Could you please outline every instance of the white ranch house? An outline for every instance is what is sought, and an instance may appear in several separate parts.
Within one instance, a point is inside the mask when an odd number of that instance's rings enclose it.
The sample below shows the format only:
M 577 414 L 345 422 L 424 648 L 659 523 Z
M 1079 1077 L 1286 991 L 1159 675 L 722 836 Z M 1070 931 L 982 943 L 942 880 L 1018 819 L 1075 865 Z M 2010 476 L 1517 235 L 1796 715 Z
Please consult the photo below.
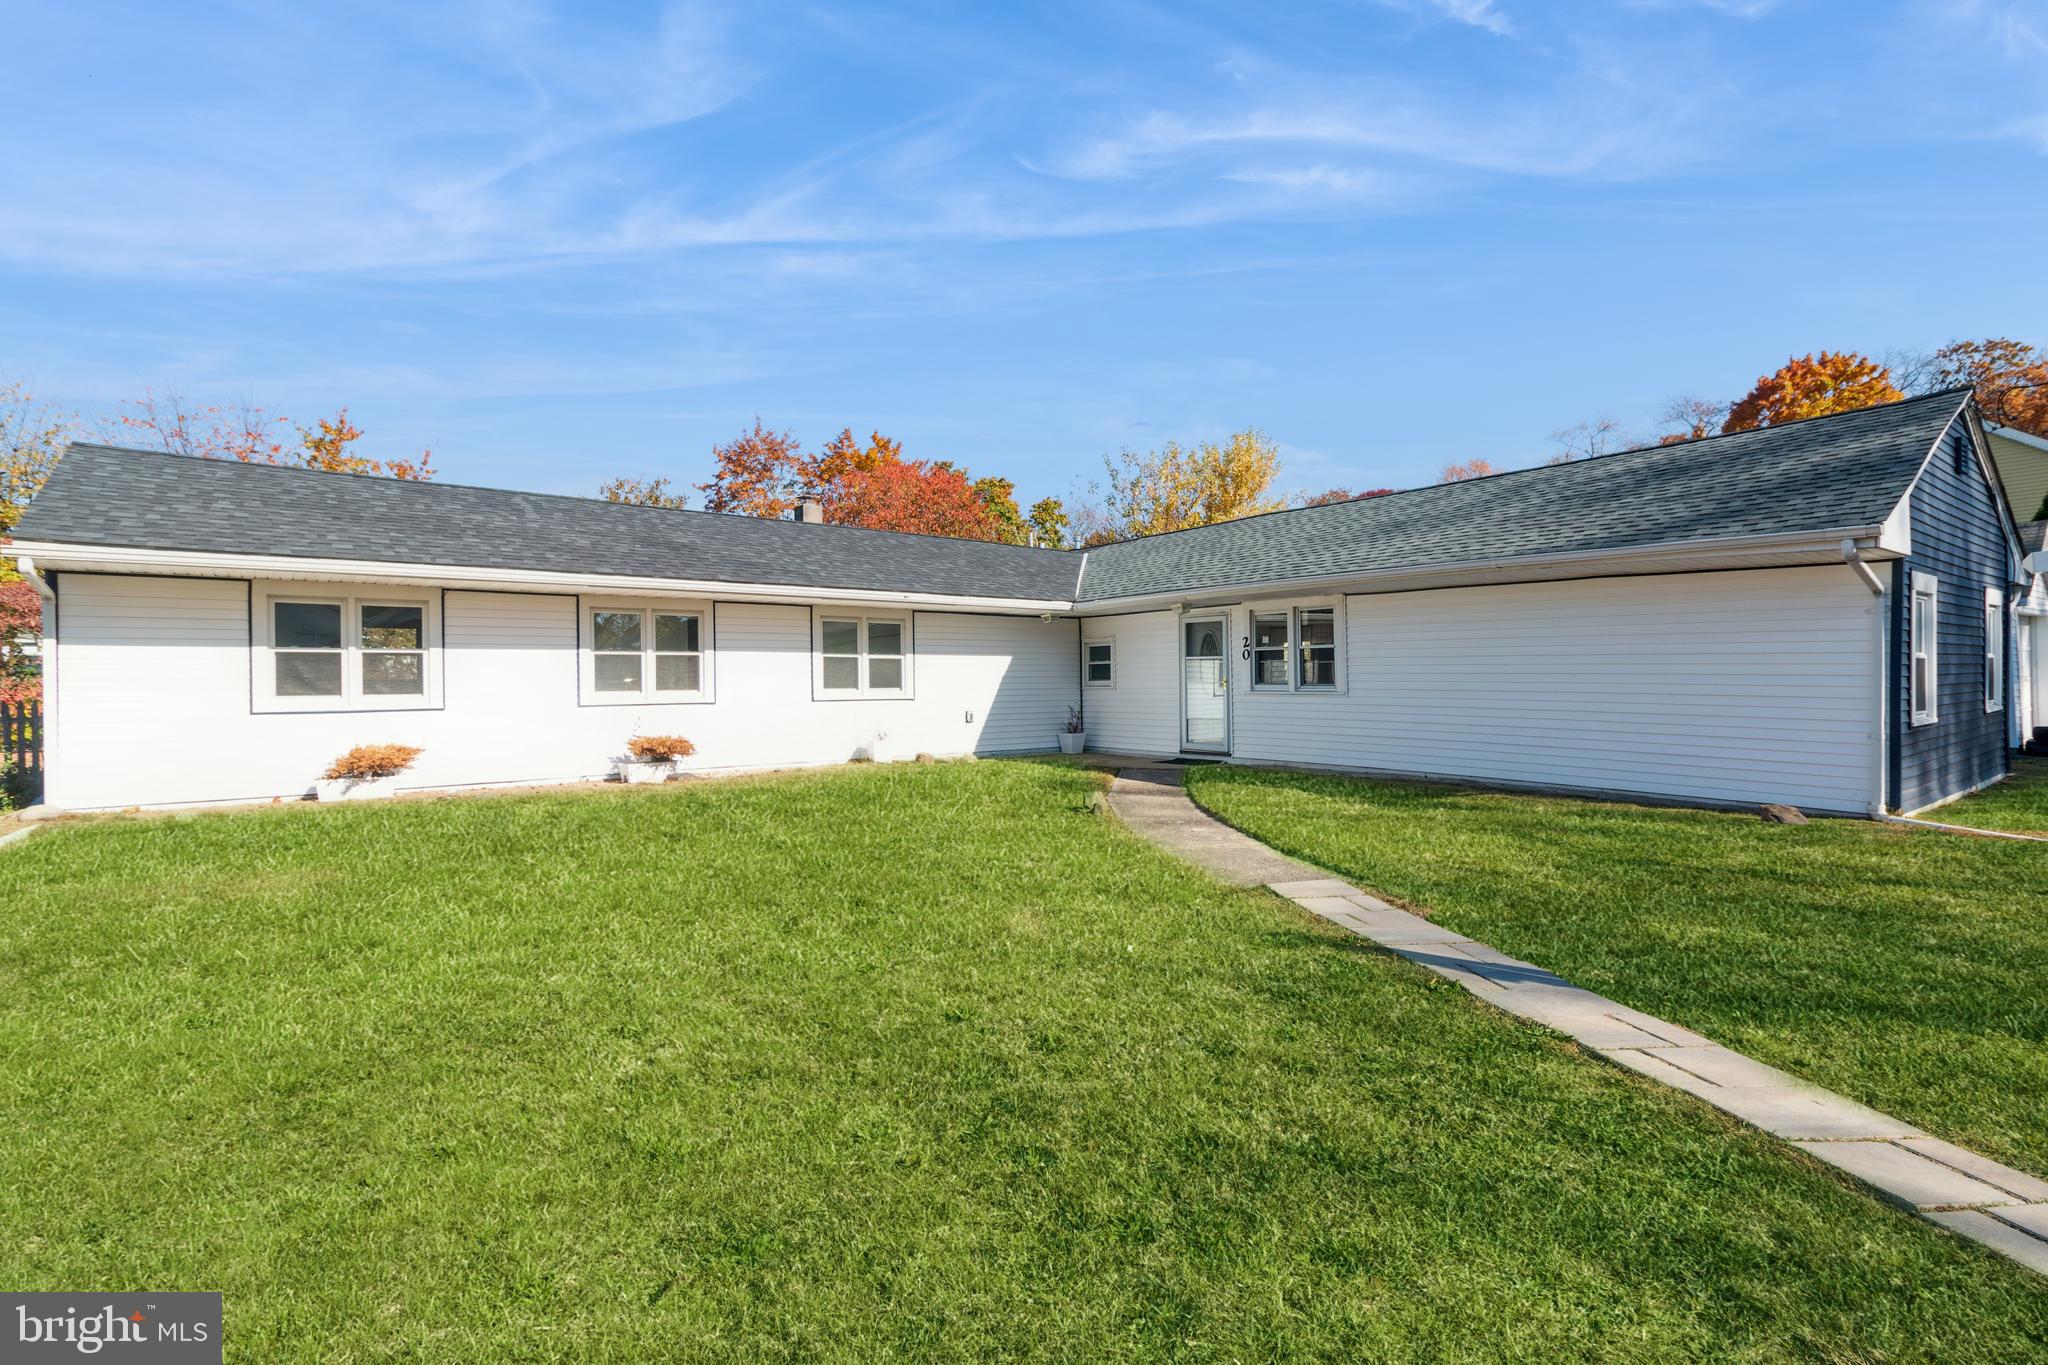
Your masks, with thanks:
M 684 734 L 698 746 L 686 769 L 739 770 L 893 757 L 1047 751 L 1076 707 L 1092 749 L 1431 776 L 1710 802 L 1776 802 L 1840 814 L 1918 810 L 2001 777 L 2029 724 L 2036 667 L 2013 696 L 2019 634 L 2035 622 L 2017 529 L 1968 396 L 1955 392 L 1856 413 L 1068 552 L 178 457 L 95 445 L 73 446 L 25 514 L 10 552 L 46 595 L 47 803 L 80 810 L 301 798 L 335 755 L 359 743 L 407 743 L 425 750 L 401 785 L 448 788 L 598 778 L 635 734 Z

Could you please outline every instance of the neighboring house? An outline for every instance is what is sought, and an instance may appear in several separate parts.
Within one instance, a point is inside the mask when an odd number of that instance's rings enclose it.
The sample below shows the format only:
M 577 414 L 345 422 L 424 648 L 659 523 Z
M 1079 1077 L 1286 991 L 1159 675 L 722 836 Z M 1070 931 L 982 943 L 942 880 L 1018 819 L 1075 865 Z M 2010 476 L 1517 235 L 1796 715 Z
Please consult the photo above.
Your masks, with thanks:
M 2048 520 L 2036 520 L 2020 526 L 2026 589 L 2018 596 L 2018 632 L 2014 694 L 2019 701 L 2018 732 L 2030 754 L 2048 754 L 2048 743 L 2035 733 L 2048 727 L 2048 555 L 2041 554 L 2048 539 Z
M 419 788 L 533 782 L 600 776 L 632 733 L 684 733 L 698 744 L 693 769 L 724 770 L 843 761 L 861 752 L 1003 753 L 1051 749 L 1070 705 L 1084 709 L 1091 749 L 1437 776 L 1715 802 L 1780 802 L 1841 813 L 1921 809 L 2003 775 L 2017 736 L 2009 599 L 2019 584 L 2019 542 L 1973 406 L 1959 391 L 1844 415 L 1065 552 L 75 446 L 26 512 L 11 551 L 48 585 L 48 801 L 82 809 L 302 796 L 332 756 L 359 742 L 404 742 L 426 750 L 406 780 Z
M 2040 520 L 2048 506 L 2048 439 L 2014 428 L 1986 424 L 1993 462 L 2004 485 L 2014 514 L 2023 521 Z

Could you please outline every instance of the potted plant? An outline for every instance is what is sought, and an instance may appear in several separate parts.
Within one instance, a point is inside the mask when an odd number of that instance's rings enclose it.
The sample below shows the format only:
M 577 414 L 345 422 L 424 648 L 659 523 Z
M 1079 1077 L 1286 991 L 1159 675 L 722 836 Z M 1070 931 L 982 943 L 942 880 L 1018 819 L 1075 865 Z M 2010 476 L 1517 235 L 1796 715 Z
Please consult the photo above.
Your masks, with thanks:
M 397 744 L 357 745 L 332 762 L 315 788 L 319 801 L 353 800 L 385 798 L 394 794 L 396 776 L 407 769 L 422 751 L 419 747 Z
M 682 736 L 634 736 L 627 741 L 629 756 L 614 760 L 615 772 L 620 779 L 631 784 L 658 783 L 670 780 L 677 772 L 677 760 L 695 754 L 694 742 Z
M 1085 740 L 1085 730 L 1082 712 L 1076 707 L 1068 706 L 1069 715 L 1064 728 L 1058 735 L 1060 751 L 1064 754 L 1078 754 L 1083 751 Z
M 891 762 L 896 758 L 897 752 L 887 732 L 878 730 L 865 750 L 868 760 L 878 763 Z

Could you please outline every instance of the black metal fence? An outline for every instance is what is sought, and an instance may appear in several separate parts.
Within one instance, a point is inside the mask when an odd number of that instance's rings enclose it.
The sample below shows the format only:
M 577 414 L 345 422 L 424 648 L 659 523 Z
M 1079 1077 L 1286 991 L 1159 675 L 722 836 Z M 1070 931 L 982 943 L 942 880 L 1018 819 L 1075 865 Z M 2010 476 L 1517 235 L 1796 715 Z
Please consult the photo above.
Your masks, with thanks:
M 6 765 L 23 772 L 40 775 L 43 768 L 43 708 L 39 699 L 20 702 L 0 702 L 0 757 L 8 761 Z

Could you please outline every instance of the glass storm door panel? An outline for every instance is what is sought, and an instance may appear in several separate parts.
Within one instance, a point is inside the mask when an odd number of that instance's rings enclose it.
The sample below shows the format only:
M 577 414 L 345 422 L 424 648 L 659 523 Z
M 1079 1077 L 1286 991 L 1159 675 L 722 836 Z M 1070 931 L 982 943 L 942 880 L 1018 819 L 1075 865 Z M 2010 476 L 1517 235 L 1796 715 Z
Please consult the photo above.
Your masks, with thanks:
M 1184 715 L 1183 748 L 1221 753 L 1228 751 L 1228 663 L 1225 650 L 1225 623 L 1221 618 L 1188 620 L 1183 623 L 1183 665 Z

